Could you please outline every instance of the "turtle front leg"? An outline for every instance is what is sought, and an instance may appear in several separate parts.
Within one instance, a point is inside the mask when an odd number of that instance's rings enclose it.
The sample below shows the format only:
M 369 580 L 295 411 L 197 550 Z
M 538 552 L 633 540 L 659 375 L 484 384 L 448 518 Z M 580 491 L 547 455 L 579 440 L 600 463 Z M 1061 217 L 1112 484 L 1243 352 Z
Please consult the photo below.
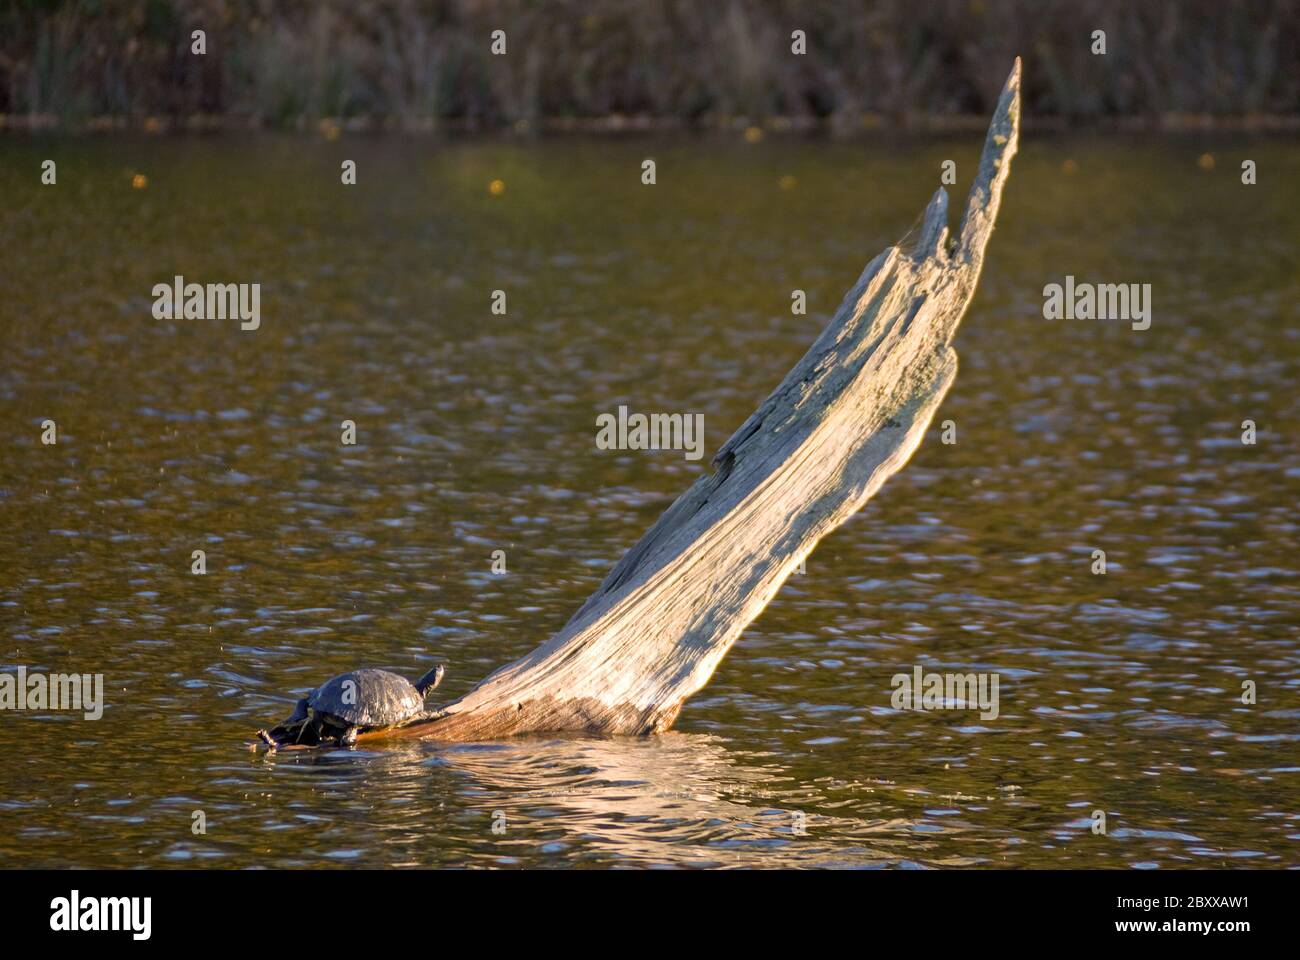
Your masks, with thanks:
M 346 747 L 352 747 L 357 743 L 358 729 L 356 726 L 350 726 L 344 730 L 342 734 L 337 739 L 338 745 Z
M 424 710 L 415 718 L 417 722 L 422 722 L 435 721 L 443 718 L 449 716 L 449 711 L 442 709 Z
M 310 730 L 312 735 L 308 742 L 312 742 L 319 743 L 321 737 L 322 727 L 322 720 L 315 712 L 307 709 L 308 716 L 299 727 L 297 735 L 295 739 L 295 743 L 301 743 L 304 733 Z

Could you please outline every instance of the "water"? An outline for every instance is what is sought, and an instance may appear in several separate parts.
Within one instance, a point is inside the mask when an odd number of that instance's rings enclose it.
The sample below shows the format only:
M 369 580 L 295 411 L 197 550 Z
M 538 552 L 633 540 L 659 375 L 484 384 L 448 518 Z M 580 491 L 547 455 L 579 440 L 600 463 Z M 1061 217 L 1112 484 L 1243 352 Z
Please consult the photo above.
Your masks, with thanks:
M 937 423 L 909 466 L 810 557 L 664 737 L 639 740 L 554 736 L 454 747 L 423 743 L 268 757 L 244 748 L 251 731 L 288 713 L 294 698 L 332 674 L 364 663 L 415 675 L 446 658 L 450 698 L 556 631 L 629 545 L 704 467 L 673 452 L 596 452 L 595 415 L 617 408 L 704 413 L 710 455 L 796 361 L 867 260 L 914 225 L 945 158 L 956 159 L 964 194 L 980 137 L 889 142 L 630 140 L 491 141 L 123 138 L 0 140 L 0 423 L 0 666 L 105 674 L 107 707 L 97 723 L 62 714 L 0 713 L 0 866 L 637 865 L 1295 866 L 1300 860 L 1300 600 L 1297 555 L 1300 160 L 1293 139 L 1028 139 L 1018 156 L 980 290 L 957 339 L 962 370 L 937 419 L 956 421 L 958 443 L 940 444 Z M 153 320 L 151 287 L 178 274 L 202 282 L 261 282 L 261 330 L 243 334 L 235 321 Z M 890 676 L 913 669 L 999 672 L 1002 715 L 890 710 Z M 1042 287 L 1071 273 L 1080 281 L 1152 283 L 1153 325 L 1042 319 Z M 58 186 L 37 185 L 43 158 L 58 159 Z M 1257 160 L 1260 185 L 1239 184 L 1241 159 Z M 808 291 L 809 316 L 790 315 L 791 289 Z M 341 160 L 358 161 L 358 186 L 339 185 Z M 639 184 L 644 157 L 658 160 L 658 185 Z M 507 290 L 508 316 L 489 314 L 492 290 Z M 58 446 L 39 444 L 43 419 L 58 422 Z M 339 445 L 342 420 L 357 422 L 358 446 Z M 508 576 L 490 575 L 494 549 L 507 551 Z M 1091 834 L 1092 810 L 1107 810 L 1107 837 Z M 207 576 L 189 573 L 193 550 L 207 551 Z M 1257 421 L 1258 444 L 1240 443 L 1242 420 Z M 1096 548 L 1107 551 L 1108 575 L 1089 572 Z M 1242 680 L 1257 683 L 1258 704 L 1241 704 Z

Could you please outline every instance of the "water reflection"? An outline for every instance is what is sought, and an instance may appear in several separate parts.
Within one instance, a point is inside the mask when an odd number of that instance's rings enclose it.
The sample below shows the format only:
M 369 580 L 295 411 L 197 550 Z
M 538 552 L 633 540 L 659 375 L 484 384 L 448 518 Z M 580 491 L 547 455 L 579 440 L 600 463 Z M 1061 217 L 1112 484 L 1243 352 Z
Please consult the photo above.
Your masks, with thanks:
M 651 739 L 557 736 L 488 744 L 437 745 L 404 743 L 381 750 L 281 754 L 260 760 L 308 796 L 347 801 L 346 809 L 362 810 L 379 848 L 369 855 L 391 866 L 584 864 L 705 867 L 896 864 L 927 849 L 925 841 L 904 845 L 891 835 L 912 825 L 903 820 L 875 821 L 842 813 L 817 813 L 829 796 L 819 787 L 798 784 L 774 763 L 740 762 L 715 735 L 674 733 Z M 330 829 L 317 831 L 305 855 L 329 859 L 345 858 L 362 852 L 328 848 Z M 463 845 L 453 852 L 428 837 L 442 835 L 448 820 L 456 820 L 455 833 Z M 312 822 L 318 818 L 299 810 L 294 816 Z M 818 837 L 834 836 L 829 845 Z

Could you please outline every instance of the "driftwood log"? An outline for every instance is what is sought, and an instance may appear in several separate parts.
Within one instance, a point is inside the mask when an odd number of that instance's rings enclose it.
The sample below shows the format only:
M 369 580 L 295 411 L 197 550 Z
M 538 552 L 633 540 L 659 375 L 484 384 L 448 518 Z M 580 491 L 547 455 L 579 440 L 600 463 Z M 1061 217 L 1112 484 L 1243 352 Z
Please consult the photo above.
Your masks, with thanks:
M 811 349 L 712 459 L 716 471 L 687 490 L 613 568 L 602 584 L 556 635 L 522 658 L 493 672 L 468 694 L 446 706 L 447 717 L 368 736 L 415 737 L 454 741 L 497 739 L 531 732 L 574 730 L 606 734 L 647 734 L 668 730 L 686 699 L 702 688 L 743 630 L 762 610 L 817 543 L 861 507 L 913 454 L 957 373 L 957 358 L 950 341 L 974 293 L 1018 139 L 1021 65 L 1018 58 L 998 102 L 958 234 L 948 237 L 948 197 L 942 186 L 929 201 L 913 250 L 889 248 L 870 262 Z

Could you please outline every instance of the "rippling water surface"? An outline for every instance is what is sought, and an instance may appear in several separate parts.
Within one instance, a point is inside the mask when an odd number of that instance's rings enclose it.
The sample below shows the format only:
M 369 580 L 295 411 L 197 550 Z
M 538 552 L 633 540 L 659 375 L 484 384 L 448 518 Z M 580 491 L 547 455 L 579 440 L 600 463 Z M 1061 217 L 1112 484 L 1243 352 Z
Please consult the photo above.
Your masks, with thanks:
M 533 144 L 344 139 L 7 139 L 0 155 L 0 668 L 104 673 L 108 706 L 99 722 L 60 714 L 0 713 L 0 866 L 444 866 L 1293 866 L 1300 862 L 1300 591 L 1296 505 L 1300 481 L 1300 156 L 1292 139 L 1028 139 L 1016 163 L 981 287 L 957 339 L 962 370 L 937 419 L 957 424 L 957 444 L 942 445 L 937 423 L 909 466 L 810 557 L 664 737 L 642 740 L 550 736 L 479 745 L 410 744 L 270 757 L 248 752 L 243 741 L 325 677 L 364 663 L 416 676 L 439 658 L 452 666 L 441 691 L 452 697 L 555 632 L 641 532 L 706 467 L 672 452 L 597 452 L 595 415 L 616 409 L 704 413 L 710 455 L 798 359 L 868 259 L 912 227 L 946 158 L 973 172 L 980 137 L 898 142 L 557 140 Z M 235 321 L 153 320 L 151 287 L 178 274 L 202 282 L 261 282 L 262 329 L 244 334 Z M 1070 273 L 1082 281 L 1152 283 L 1153 325 L 1042 319 L 1042 287 Z M 1001 713 L 892 711 L 890 677 L 918 665 L 930 672 L 997 672 Z M 58 159 L 58 186 L 39 187 L 40 161 Z M 339 185 L 341 160 L 358 161 L 358 186 Z M 1259 186 L 1239 184 L 1243 158 L 1257 160 Z M 639 184 L 644 157 L 658 160 L 658 185 Z M 790 314 L 793 288 L 808 291 L 809 315 Z M 492 290 L 508 291 L 508 315 L 489 313 Z M 358 445 L 340 446 L 342 420 L 357 422 Z M 58 422 L 58 446 L 40 445 L 44 419 Z M 207 551 L 207 576 L 189 573 L 193 550 Z M 493 550 L 506 550 L 508 575 L 491 575 Z M 1090 573 L 1094 549 L 1107 551 L 1108 575 Z M 1107 810 L 1107 836 L 1089 830 L 1094 809 Z M 1257 422 L 1258 443 L 1240 443 L 1242 420 Z M 1241 703 L 1242 681 L 1257 684 L 1258 703 Z M 205 811 L 207 835 L 191 833 L 193 811 Z

